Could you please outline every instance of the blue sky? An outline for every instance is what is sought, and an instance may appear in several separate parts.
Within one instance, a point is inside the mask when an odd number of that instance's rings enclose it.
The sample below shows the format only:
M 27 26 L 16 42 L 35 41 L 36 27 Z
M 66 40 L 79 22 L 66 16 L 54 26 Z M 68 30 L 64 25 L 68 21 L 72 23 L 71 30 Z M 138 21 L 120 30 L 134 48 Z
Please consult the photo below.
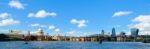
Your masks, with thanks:
M 107 32 L 111 32 L 111 30 L 114 26 L 115 27 L 117 32 L 123 31 L 128 32 L 130 32 L 130 28 L 136 27 L 140 29 L 142 33 L 145 33 L 147 30 L 144 28 L 150 28 L 149 26 L 141 27 L 142 26 L 145 24 L 145 20 L 144 22 L 143 18 L 148 17 L 147 21 L 149 19 L 150 5 L 150 1 L 146 0 L 43 0 L 45 1 L 41 0 L 0 0 L 0 29 L 3 30 L 10 30 L 8 29 L 16 30 L 20 30 L 25 31 L 29 30 L 34 31 L 41 27 L 45 30 L 46 33 L 53 34 L 53 32 L 60 32 L 60 34 L 69 34 L 65 32 L 69 32 L 70 34 L 77 34 L 75 35 L 82 34 L 94 34 L 93 32 L 98 32 L 98 33 L 103 29 Z M 84 32 L 82 33 L 70 33 L 71 32 Z M 138 17 L 142 17 L 137 20 Z M 92 33 L 85 33 L 87 32 L 91 32 Z M 142 23 L 144 24 L 140 25 L 138 25 Z M 150 23 L 147 24 L 150 25 Z M 139 20 L 141 20 L 142 18 L 142 21 Z M 5 21 L 6 19 L 6 23 Z M 134 20 L 136 21 L 133 21 Z

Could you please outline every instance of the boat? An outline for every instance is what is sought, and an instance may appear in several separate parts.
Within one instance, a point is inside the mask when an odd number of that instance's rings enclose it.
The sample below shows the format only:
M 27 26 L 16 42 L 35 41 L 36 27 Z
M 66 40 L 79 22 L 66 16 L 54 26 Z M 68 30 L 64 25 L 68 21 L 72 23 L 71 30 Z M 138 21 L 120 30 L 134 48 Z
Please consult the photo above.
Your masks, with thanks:
M 144 42 L 142 43 L 150 43 L 150 39 L 146 39 L 142 41 Z
M 102 44 L 102 40 L 99 40 L 99 44 Z

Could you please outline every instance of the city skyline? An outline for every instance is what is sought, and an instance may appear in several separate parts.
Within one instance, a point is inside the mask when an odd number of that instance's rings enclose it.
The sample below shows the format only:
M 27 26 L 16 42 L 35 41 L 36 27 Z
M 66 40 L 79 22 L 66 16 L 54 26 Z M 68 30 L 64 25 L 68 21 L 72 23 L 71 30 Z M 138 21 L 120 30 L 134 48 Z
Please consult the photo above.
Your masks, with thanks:
M 101 30 L 105 30 L 105 32 L 111 32 L 113 27 L 114 29 L 115 27 L 116 34 L 118 34 L 123 31 L 127 33 L 125 34 L 129 34 L 131 33 L 130 30 L 132 28 L 137 28 L 140 30 L 139 34 L 145 34 L 143 35 L 150 34 L 150 33 L 148 33 L 150 29 L 150 13 L 149 15 L 150 9 L 149 11 L 150 5 L 149 1 L 136 1 L 132 0 L 121 1 L 123 0 L 118 1 L 114 1 L 98 0 L 87 0 L 89 1 L 83 0 L 73 0 L 69 1 L 53 0 L 44 0 L 46 1 L 40 0 L 25 0 L 27 1 L 19 0 L 0 0 L 0 31 L 16 30 L 20 30 L 26 33 L 29 29 L 32 32 L 36 31 L 39 27 L 43 28 L 44 31 L 49 34 L 54 34 L 58 33 L 61 34 L 65 35 L 63 34 L 84 35 L 97 34 L 101 33 Z M 77 33 L 78 32 L 80 33 Z

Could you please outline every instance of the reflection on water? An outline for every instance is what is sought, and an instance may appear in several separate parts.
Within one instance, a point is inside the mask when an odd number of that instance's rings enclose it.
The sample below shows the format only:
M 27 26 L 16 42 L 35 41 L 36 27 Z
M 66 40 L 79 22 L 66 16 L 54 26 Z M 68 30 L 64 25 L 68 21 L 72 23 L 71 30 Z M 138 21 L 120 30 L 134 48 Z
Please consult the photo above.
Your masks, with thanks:
M 0 49 L 146 49 L 150 48 L 150 44 L 148 43 L 144 44 L 146 43 L 134 42 L 104 42 L 101 44 L 100 44 L 96 42 L 66 42 L 52 41 L 37 41 L 39 42 L 35 41 L 31 41 L 27 43 L 29 44 L 25 44 L 25 42 L 21 41 L 12 41 L 10 42 L 0 42 Z

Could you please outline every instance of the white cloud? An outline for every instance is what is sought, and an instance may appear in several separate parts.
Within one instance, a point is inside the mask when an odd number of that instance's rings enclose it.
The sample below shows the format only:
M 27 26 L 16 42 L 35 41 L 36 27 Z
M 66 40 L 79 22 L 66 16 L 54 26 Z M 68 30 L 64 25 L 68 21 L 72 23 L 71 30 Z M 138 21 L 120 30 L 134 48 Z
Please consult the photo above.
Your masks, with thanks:
M 150 23 L 150 15 L 140 15 L 131 21 L 135 22 L 139 22 Z
M 71 36 L 76 35 L 74 34 L 78 31 L 75 30 L 73 30 L 66 33 L 69 35 L 73 35 Z
M 36 27 L 34 26 L 39 26 L 39 24 L 31 24 L 31 26 Z
M 0 18 L 1 18 L 0 22 L 0 26 L 8 26 L 18 24 L 20 23 L 20 21 L 12 19 L 13 18 L 9 18 L 10 14 L 5 12 L 4 13 L 0 13 Z
M 33 17 L 35 15 L 33 13 L 29 13 L 28 16 L 29 17 Z
M 11 0 L 8 4 L 10 7 L 18 9 L 24 9 L 25 8 L 23 4 L 17 0 Z
M 37 35 L 37 30 L 35 31 L 30 31 L 30 34 L 35 35 Z M 26 33 L 26 32 L 25 31 L 25 33 Z
M 150 15 L 140 15 L 131 21 L 134 22 L 128 26 L 131 28 L 138 28 L 140 30 L 140 34 L 148 34 L 146 33 L 150 34 Z
M 32 24 L 30 24 L 30 26 L 35 27 L 45 27 L 51 30 L 51 31 L 58 32 L 60 31 L 60 29 L 53 25 L 49 25 L 48 27 L 48 25 L 44 25 L 36 23 Z
M 59 32 L 60 30 L 61 29 L 57 28 L 56 27 L 55 32 Z
M 82 27 L 86 27 L 87 26 L 86 22 L 87 23 L 89 22 L 85 20 L 82 20 L 72 19 L 70 22 L 73 24 L 77 25 L 77 27 L 82 28 Z
M 72 19 L 70 22 L 73 24 L 77 24 L 79 22 L 75 19 Z
M 12 19 L 5 19 L 0 21 L 0 26 L 6 26 L 18 24 L 21 23 L 19 21 Z
M 83 32 L 76 30 L 72 30 L 68 32 L 66 32 L 66 35 L 71 36 L 79 36 L 77 37 L 82 36 L 86 36 L 90 34 L 87 32 Z
M 47 27 L 47 25 L 40 25 L 40 27 Z
M 8 13 L 0 13 L 0 18 L 4 19 L 9 17 L 11 15 Z
M 118 11 L 117 13 L 116 11 L 113 15 L 113 17 L 115 17 L 126 16 L 134 12 L 128 11 Z
M 59 32 L 60 30 L 60 29 L 53 25 L 49 25 L 49 29 L 55 32 Z
M 78 24 L 78 26 L 79 28 L 87 26 L 85 23 L 82 23 Z
M 34 23 L 36 24 L 30 24 L 30 26 L 35 27 L 46 27 L 46 25 L 41 25 L 43 24 Z
M 58 15 L 54 12 L 47 12 L 44 10 L 40 10 L 36 13 L 30 13 L 29 12 L 28 17 L 33 17 L 40 18 L 44 18 L 50 16 L 54 16 Z
M 57 28 L 53 25 L 50 25 L 49 28 L 51 30 Z

